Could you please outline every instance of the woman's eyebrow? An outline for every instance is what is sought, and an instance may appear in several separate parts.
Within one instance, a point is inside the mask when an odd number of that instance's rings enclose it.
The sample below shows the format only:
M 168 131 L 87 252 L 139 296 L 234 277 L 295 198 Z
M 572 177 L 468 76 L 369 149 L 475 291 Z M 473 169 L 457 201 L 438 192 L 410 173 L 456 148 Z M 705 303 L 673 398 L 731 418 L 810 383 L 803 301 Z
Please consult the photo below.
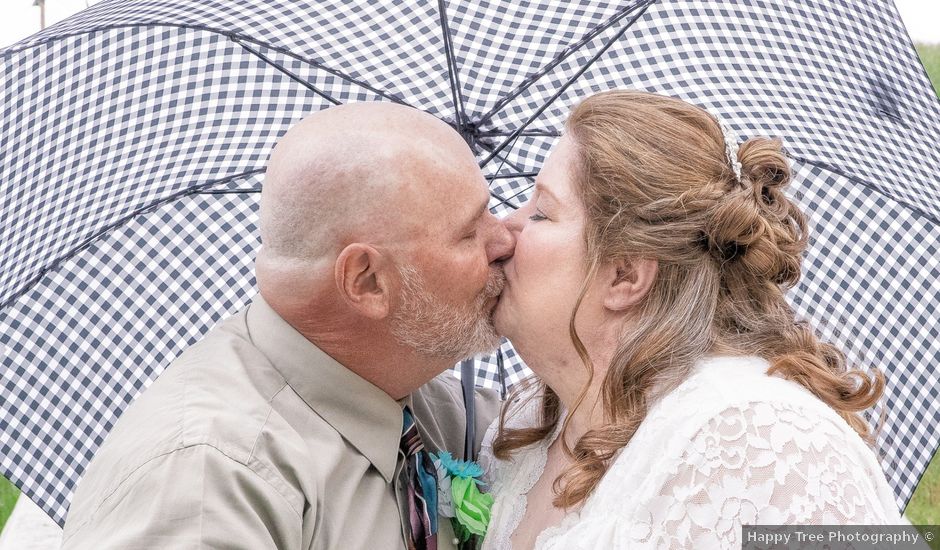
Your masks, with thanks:
M 560 203 L 557 197 L 552 191 L 542 184 L 537 182 L 535 185 L 535 191 L 543 195 L 545 195 L 551 200 L 556 203 Z

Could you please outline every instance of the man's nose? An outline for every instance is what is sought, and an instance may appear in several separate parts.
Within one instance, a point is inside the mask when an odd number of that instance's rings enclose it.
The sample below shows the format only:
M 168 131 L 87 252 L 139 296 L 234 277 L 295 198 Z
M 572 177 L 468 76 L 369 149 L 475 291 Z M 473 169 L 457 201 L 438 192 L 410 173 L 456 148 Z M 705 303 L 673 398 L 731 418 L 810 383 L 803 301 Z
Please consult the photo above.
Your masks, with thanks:
M 507 259 L 512 256 L 515 246 L 516 240 L 515 235 L 504 222 L 494 218 L 494 235 L 489 256 L 490 262 L 502 261 Z

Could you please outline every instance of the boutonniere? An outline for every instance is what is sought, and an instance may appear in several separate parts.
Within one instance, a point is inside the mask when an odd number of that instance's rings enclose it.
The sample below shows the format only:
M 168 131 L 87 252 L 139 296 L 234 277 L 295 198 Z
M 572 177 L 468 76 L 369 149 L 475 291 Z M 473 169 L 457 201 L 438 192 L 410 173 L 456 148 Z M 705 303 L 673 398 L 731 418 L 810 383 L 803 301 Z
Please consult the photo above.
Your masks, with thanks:
M 429 455 L 437 471 L 438 491 L 438 514 L 450 518 L 456 536 L 462 542 L 466 542 L 473 535 L 482 536 L 486 533 L 494 500 L 493 496 L 479 491 L 483 469 L 476 462 L 455 460 L 447 451 Z

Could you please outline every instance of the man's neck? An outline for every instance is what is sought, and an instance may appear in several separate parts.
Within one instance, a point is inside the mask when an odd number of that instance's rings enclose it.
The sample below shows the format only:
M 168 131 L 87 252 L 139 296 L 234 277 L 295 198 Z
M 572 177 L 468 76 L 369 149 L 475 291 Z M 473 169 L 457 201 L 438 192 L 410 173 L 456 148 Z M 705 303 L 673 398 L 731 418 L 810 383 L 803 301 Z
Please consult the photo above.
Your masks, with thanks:
M 394 339 L 381 321 L 374 321 L 347 314 L 338 302 L 327 294 L 316 299 L 317 305 L 315 309 L 305 305 L 294 307 L 289 303 L 282 303 L 266 298 L 269 304 L 284 320 L 309 341 L 349 370 L 382 390 L 395 400 L 400 400 L 451 366 L 453 362 L 416 353 L 413 349 L 403 346 Z M 308 314 L 311 310 L 317 311 L 313 317 Z
M 352 372 L 384 391 L 396 401 L 404 398 L 452 365 L 446 361 L 438 359 L 430 359 L 385 338 L 349 332 L 343 334 L 333 331 L 329 333 L 308 334 L 300 331 L 306 338 Z

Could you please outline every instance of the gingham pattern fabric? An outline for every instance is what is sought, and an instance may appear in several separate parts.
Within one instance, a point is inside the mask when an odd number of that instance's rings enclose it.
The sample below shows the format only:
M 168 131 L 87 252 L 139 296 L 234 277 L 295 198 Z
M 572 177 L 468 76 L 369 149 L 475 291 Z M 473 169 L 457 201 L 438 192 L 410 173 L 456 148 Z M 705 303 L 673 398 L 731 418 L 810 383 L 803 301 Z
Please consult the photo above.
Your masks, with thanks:
M 808 215 L 812 233 L 800 283 L 788 293 L 799 317 L 812 321 L 823 339 L 837 344 L 846 353 L 849 364 L 861 368 L 878 367 L 887 373 L 886 396 L 873 412 L 876 427 L 883 412 L 885 422 L 878 433 L 879 453 L 888 481 L 902 495 L 910 495 L 940 441 L 937 425 L 940 418 L 940 371 L 936 367 L 940 352 L 940 313 L 936 304 L 940 293 L 940 229 L 934 219 L 913 211 L 857 182 L 807 163 L 794 162 L 794 181 L 790 195 Z
M 305 114 L 338 103 L 373 100 L 401 102 L 427 111 L 450 123 L 466 137 L 491 182 L 492 210 L 503 216 L 525 200 L 570 108 L 578 98 L 603 89 L 629 87 L 682 97 L 719 115 L 740 136 L 782 136 L 796 169 L 791 193 L 811 216 L 812 241 L 802 281 L 789 295 L 798 312 L 846 350 L 853 366 L 883 368 L 889 376 L 879 448 L 899 505 L 904 506 L 938 443 L 938 269 L 940 106 L 891 2 L 730 0 L 534 1 L 323 1 L 120 0 L 104 2 L 0 52 L 0 87 L 3 93 L 0 134 L 0 471 L 62 524 L 75 486 L 95 451 L 124 408 L 187 346 L 250 300 L 256 291 L 251 267 L 258 242 L 257 201 L 267 155 L 278 137 Z M 508 341 L 501 348 L 504 371 L 500 375 L 497 356 L 477 358 L 477 383 L 491 387 L 510 386 L 529 373 Z

